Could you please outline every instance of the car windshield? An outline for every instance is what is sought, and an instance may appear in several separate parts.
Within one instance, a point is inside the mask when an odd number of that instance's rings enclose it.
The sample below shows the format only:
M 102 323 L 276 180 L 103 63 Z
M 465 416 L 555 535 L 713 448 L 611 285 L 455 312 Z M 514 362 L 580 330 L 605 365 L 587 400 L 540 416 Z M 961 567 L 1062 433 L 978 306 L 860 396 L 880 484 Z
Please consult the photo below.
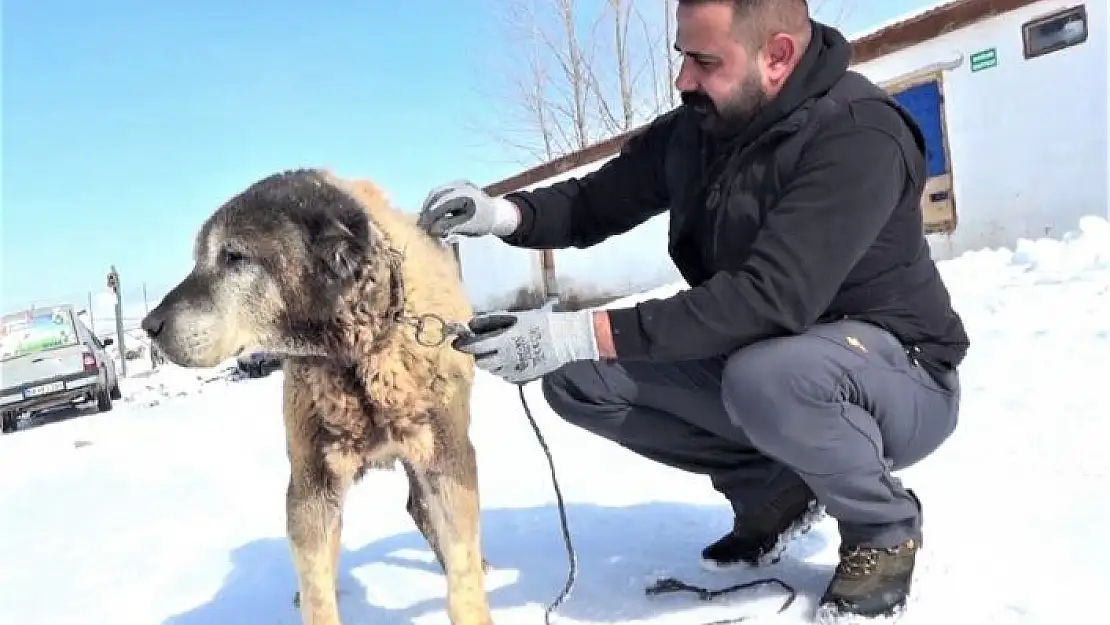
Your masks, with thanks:
M 6 315 L 0 318 L 0 361 L 5 361 L 31 354 L 74 345 L 79 342 L 71 310 L 67 307 L 52 307 L 34 309 Z

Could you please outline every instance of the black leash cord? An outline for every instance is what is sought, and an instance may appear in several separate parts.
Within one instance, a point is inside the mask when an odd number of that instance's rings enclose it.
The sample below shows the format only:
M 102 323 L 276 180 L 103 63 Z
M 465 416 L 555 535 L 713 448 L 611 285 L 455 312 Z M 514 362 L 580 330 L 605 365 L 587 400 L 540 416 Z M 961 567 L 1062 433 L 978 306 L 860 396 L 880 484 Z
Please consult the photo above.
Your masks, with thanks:
M 578 562 L 576 551 L 573 547 L 566 513 L 564 501 L 557 477 L 552 454 L 532 414 L 524 393 L 524 384 L 518 384 L 518 392 L 520 401 L 537 439 L 547 458 L 553 487 L 556 495 L 562 533 L 564 538 L 569 564 L 569 570 L 565 586 L 559 596 L 545 608 L 544 619 L 545 625 L 551 625 L 551 615 L 558 606 L 565 602 L 570 595 L 577 578 Z
M 568 599 L 577 579 L 578 567 L 577 555 L 572 543 L 563 496 L 558 481 L 552 454 L 530 409 L 524 393 L 524 383 L 518 383 L 518 393 L 521 404 L 539 443 L 547 458 L 552 482 L 557 500 L 561 527 L 569 562 L 569 571 L 565 586 L 559 596 L 545 608 L 544 619 L 545 625 L 551 625 L 551 616 L 555 609 Z M 661 579 L 644 590 L 648 596 L 683 591 L 695 593 L 702 601 L 709 601 L 719 596 L 754 587 L 773 584 L 782 587 L 789 595 L 777 612 L 782 613 L 796 600 L 797 590 L 777 577 L 758 579 L 717 590 L 711 590 L 687 584 L 674 578 Z M 733 618 L 713 621 L 702 625 L 729 625 L 746 621 L 749 616 L 742 616 Z

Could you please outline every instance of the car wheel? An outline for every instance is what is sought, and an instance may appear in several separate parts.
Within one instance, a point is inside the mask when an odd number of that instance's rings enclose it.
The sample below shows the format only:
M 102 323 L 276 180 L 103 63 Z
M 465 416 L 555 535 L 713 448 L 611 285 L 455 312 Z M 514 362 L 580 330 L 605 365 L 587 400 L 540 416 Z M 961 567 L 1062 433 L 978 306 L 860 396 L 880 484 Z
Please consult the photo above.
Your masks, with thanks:
M 123 397 L 117 382 L 112 388 L 109 394 L 110 399 L 115 400 L 119 400 Z
M 107 389 L 100 389 L 97 394 L 97 405 L 98 411 L 103 412 L 109 411 L 113 408 L 112 399 Z
M 15 432 L 17 429 L 17 413 L 5 412 L 0 415 L 0 432 L 5 434 Z

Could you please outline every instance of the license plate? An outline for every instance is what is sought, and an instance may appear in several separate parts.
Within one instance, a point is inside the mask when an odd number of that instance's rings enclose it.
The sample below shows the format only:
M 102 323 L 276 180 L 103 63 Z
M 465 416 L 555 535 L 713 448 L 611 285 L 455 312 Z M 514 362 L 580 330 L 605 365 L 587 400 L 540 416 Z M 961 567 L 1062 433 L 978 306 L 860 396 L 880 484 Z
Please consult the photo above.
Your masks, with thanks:
M 28 388 L 24 390 L 24 397 L 29 398 L 38 397 L 47 394 L 63 390 L 65 382 L 61 381 L 54 382 L 37 386 Z

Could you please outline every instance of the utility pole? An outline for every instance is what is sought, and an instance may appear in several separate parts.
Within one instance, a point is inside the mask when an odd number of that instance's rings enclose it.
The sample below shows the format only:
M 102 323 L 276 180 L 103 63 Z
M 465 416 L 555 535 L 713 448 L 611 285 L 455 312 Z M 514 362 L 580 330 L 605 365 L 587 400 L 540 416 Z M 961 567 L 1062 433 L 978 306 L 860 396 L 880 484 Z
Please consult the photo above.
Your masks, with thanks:
M 115 310 L 117 337 L 117 345 L 120 356 L 121 376 L 127 378 L 126 348 L 124 338 L 122 311 L 122 302 L 119 275 L 114 265 L 110 265 L 110 271 L 107 276 L 107 281 L 108 287 L 115 293 Z
M 90 328 L 95 336 L 96 333 L 95 314 L 93 310 L 93 296 L 91 290 L 88 293 L 88 312 L 90 324 Z
M 153 341 L 149 341 L 149 355 L 152 369 L 157 369 L 157 361 L 154 349 L 154 345 Z M 147 285 L 143 281 L 142 286 L 144 310 L 144 315 L 149 314 L 149 308 L 147 290 Z

